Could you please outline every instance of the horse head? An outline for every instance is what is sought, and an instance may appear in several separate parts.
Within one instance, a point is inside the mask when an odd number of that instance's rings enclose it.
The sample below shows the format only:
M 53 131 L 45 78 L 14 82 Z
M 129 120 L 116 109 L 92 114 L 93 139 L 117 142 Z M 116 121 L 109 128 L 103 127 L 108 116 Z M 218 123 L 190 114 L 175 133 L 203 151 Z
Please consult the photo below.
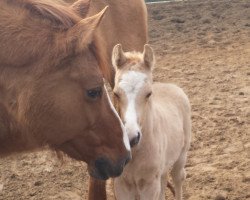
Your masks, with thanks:
M 150 46 L 146 44 L 144 47 L 144 53 L 132 52 L 123 52 L 122 48 L 123 47 L 119 44 L 114 47 L 112 57 L 112 62 L 116 72 L 115 81 L 114 94 L 116 103 L 121 117 L 125 125 L 129 138 L 131 146 L 134 146 L 139 143 L 142 133 L 141 126 L 143 119 L 145 111 L 148 107 L 147 105 L 150 105 L 151 100 L 152 88 L 152 69 L 154 65 L 154 55 L 152 50 Z
M 96 45 L 94 35 L 104 15 L 106 8 L 96 15 L 83 18 L 76 14 L 75 10 L 87 12 L 89 4 L 82 0 L 85 7 L 81 9 L 77 3 L 71 7 L 64 5 L 59 5 L 52 1 L 26 0 L 9 1 L 5 0 L 0 3 L 2 10 L 0 14 L 0 68 L 1 72 L 0 79 L 0 85 L 5 96 L 0 99 L 2 104 L 7 107 L 8 115 L 15 119 L 15 123 L 18 128 L 18 136 L 23 143 L 18 145 L 15 140 L 1 138 L 1 152 L 21 151 L 23 147 L 31 148 L 39 146 L 48 145 L 57 151 L 61 151 L 73 158 L 87 163 L 90 174 L 97 178 L 104 179 L 117 176 L 121 174 L 124 166 L 131 157 L 128 137 L 124 127 L 108 96 L 103 80 L 105 73 L 105 69 L 100 69 L 101 57 L 98 53 L 102 47 Z M 11 142 L 17 144 L 9 147 Z M 6 128 L 3 130 L 12 130 Z

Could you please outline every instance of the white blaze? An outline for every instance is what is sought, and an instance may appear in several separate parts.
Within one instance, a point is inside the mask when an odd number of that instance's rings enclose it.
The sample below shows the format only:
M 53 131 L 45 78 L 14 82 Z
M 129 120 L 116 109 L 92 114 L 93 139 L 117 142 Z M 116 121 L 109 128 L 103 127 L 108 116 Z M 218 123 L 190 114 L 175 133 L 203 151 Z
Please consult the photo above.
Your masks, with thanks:
M 140 128 L 137 121 L 137 115 L 135 105 L 137 95 L 140 90 L 145 82 L 146 76 L 146 75 L 140 72 L 132 71 L 130 71 L 122 75 L 121 81 L 119 83 L 119 87 L 125 92 L 127 99 L 127 104 L 128 102 L 127 108 L 125 112 L 124 119 L 126 123 L 125 124 L 126 129 L 129 136 L 129 139 L 134 139 L 132 138 L 137 137 L 137 133 L 140 132 Z
M 109 103 L 112 110 L 115 114 L 119 121 L 123 132 L 123 141 L 125 146 L 128 151 L 130 151 L 131 150 L 129 141 L 128 136 L 128 135 L 122 122 L 119 116 L 112 103 L 108 94 L 106 87 L 104 85 L 105 91 L 106 91 Z

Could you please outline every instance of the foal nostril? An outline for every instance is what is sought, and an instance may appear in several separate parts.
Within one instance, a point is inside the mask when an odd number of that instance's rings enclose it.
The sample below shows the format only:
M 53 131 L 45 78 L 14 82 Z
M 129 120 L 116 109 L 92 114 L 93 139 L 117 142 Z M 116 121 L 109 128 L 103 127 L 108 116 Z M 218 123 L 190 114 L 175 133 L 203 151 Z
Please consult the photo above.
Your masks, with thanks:
M 136 137 L 131 140 L 130 142 L 130 146 L 133 147 L 139 143 L 141 135 L 140 132 L 138 132 Z
M 137 137 L 139 142 L 141 135 L 141 133 L 140 132 L 136 133 L 138 134 Z

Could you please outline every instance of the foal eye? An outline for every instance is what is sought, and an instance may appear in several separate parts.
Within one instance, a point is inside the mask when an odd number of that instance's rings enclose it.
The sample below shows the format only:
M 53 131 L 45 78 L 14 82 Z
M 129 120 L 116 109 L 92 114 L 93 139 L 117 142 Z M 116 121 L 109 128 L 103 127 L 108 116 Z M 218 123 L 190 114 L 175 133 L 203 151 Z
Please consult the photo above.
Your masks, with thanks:
M 146 97 L 147 98 L 149 98 L 152 94 L 152 92 L 151 92 L 147 94 Z
M 102 88 L 101 87 L 97 87 L 97 88 L 87 90 L 87 96 L 93 99 L 97 99 L 96 98 L 101 96 L 102 94 Z

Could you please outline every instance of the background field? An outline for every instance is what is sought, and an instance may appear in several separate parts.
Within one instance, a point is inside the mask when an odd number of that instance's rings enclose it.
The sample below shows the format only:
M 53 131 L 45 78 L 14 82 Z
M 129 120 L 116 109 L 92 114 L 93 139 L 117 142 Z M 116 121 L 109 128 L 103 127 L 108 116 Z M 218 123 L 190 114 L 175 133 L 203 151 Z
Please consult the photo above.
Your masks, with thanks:
M 157 62 L 153 77 L 156 81 L 176 83 L 183 88 L 188 95 L 192 104 L 193 136 L 188 162 L 186 167 L 188 175 L 184 187 L 184 199 L 193 200 L 221 200 L 225 199 L 232 200 L 241 200 L 250 199 L 250 0 L 238 0 L 232 1 L 226 0 L 212 1 L 193 1 L 148 5 L 150 43 L 155 50 Z M 88 177 L 84 164 L 67 159 L 63 164 L 51 153 L 47 151 L 16 156 L 0 159 L 0 200 L 50 200 L 87 199 Z M 113 199 L 111 186 L 109 186 L 109 200 Z M 168 199 L 174 199 L 168 190 L 167 195 Z

